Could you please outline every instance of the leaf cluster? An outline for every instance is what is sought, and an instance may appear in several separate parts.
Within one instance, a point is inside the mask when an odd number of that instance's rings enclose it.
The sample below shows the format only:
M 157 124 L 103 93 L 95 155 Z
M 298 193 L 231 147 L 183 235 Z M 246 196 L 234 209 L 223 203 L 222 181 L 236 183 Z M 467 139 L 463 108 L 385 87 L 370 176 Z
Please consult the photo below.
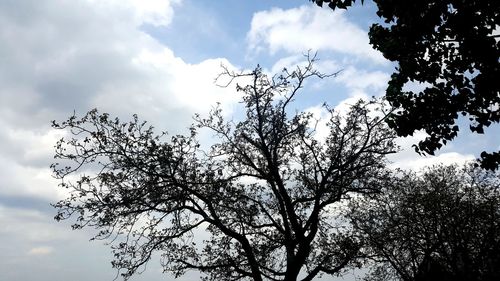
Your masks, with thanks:
M 424 130 L 429 136 L 414 146 L 417 152 L 430 155 L 457 136 L 459 129 L 457 122 L 460 116 L 468 117 L 470 130 L 482 135 L 485 128 L 500 121 L 500 84 L 497 79 L 500 75 L 500 35 L 496 34 L 500 17 L 500 1 L 466 0 L 453 0 L 439 1 L 433 0 L 411 1 L 374 0 L 378 9 L 377 14 L 386 24 L 373 24 L 369 30 L 370 43 L 388 59 L 399 64 L 391 77 L 386 93 L 387 100 L 395 107 L 401 109 L 394 112 L 387 122 L 401 136 L 408 136 L 419 130 Z M 500 162 L 500 152 L 481 152 L 481 167 L 488 169 L 496 169 Z M 354 1 L 315 1 L 318 5 L 327 2 L 331 9 L 346 8 Z M 407 89 L 408 81 L 420 85 L 415 89 Z

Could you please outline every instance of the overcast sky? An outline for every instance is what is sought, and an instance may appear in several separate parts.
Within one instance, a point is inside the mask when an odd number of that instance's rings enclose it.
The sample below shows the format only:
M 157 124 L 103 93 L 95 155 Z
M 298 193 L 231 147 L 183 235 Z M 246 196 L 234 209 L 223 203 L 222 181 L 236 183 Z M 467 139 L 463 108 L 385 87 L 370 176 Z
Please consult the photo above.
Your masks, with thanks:
M 343 70 L 338 77 L 309 83 L 296 105 L 301 109 L 321 113 L 319 107 L 324 101 L 336 107 L 352 102 L 359 98 L 382 95 L 394 66 L 369 45 L 367 31 L 370 23 L 377 20 L 374 7 L 369 3 L 345 12 L 334 12 L 316 7 L 304 0 L 259 1 L 214 0 L 0 0 L 0 280 L 37 281 L 67 281 L 113 280 L 117 272 L 110 265 L 111 255 L 108 247 L 99 242 L 88 242 L 94 230 L 71 231 L 69 222 L 56 223 L 52 220 L 56 211 L 49 206 L 65 195 L 51 175 L 49 166 L 53 160 L 53 146 L 62 133 L 50 128 L 50 120 L 62 120 L 75 112 L 81 114 L 94 108 L 125 119 L 135 113 L 161 130 L 180 132 L 189 125 L 195 112 L 205 113 L 217 102 L 221 103 L 227 115 L 238 114 L 238 97 L 233 87 L 221 88 L 214 85 L 214 79 L 221 70 L 221 63 L 232 68 L 251 69 L 259 63 L 269 73 L 303 62 L 303 54 L 310 50 L 317 52 L 321 61 L 316 66 L 325 73 Z M 491 133 L 479 138 L 466 134 L 442 150 L 437 157 L 420 158 L 409 148 L 392 157 L 393 167 L 418 168 L 430 163 L 445 162 L 461 162 L 478 155 L 482 148 L 498 149 L 498 139 Z M 162 273 L 156 258 L 149 264 L 145 273 L 132 280 L 172 280 Z M 399 141 L 404 149 L 416 138 Z M 196 280 L 196 275 L 188 275 L 180 280 Z

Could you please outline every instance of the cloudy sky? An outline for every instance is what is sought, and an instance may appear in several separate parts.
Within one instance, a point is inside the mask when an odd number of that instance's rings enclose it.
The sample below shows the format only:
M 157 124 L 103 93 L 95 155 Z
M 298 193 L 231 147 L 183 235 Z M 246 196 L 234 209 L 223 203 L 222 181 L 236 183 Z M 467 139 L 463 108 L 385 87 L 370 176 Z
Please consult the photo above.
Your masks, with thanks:
M 110 265 L 111 255 L 108 247 L 99 242 L 88 242 L 94 230 L 71 231 L 69 222 L 55 223 L 52 218 L 56 212 L 48 205 L 65 196 L 48 168 L 52 161 L 54 143 L 62 134 L 50 128 L 50 120 L 62 120 L 75 112 L 80 115 L 93 108 L 124 118 L 136 113 L 157 128 L 180 133 L 191 123 L 194 112 L 205 113 L 218 101 L 228 115 L 238 114 L 238 96 L 232 87 L 222 88 L 214 86 L 214 79 L 221 70 L 221 64 L 238 69 L 250 69 L 259 64 L 269 73 L 304 62 L 303 54 L 310 50 L 317 52 L 320 60 L 317 67 L 324 72 L 342 71 L 338 77 L 309 83 L 297 103 L 298 109 L 317 110 L 324 101 L 334 106 L 352 102 L 361 97 L 381 96 L 394 66 L 369 46 L 367 35 L 368 25 L 377 20 L 374 7 L 369 3 L 344 12 L 334 12 L 316 7 L 304 0 L 257 1 L 213 0 L 1 0 L 0 8 L 0 280 L 42 280 L 60 281 L 113 280 L 116 274 Z M 441 151 L 437 157 L 419 158 L 408 148 L 392 158 L 394 167 L 417 168 L 430 163 L 462 161 L 474 158 L 482 148 L 498 149 L 498 142 L 491 133 L 482 138 L 466 134 Z M 157 260 L 152 260 L 145 273 L 132 280 L 171 280 L 162 274 Z M 399 141 L 404 149 L 417 137 Z M 196 279 L 196 275 L 187 275 L 182 280 Z

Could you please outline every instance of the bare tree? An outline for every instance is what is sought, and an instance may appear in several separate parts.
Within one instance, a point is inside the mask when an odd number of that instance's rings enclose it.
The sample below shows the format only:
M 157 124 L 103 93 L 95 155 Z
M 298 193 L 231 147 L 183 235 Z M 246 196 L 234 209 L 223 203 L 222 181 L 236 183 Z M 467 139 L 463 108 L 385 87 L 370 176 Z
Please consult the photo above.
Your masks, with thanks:
M 373 102 L 357 102 L 348 114 L 342 115 L 325 106 L 328 115 L 328 137 L 318 140 L 313 114 L 305 112 L 291 114 L 290 105 L 308 77 L 325 77 L 312 68 L 314 59 L 310 59 L 309 64 L 270 78 L 259 67 L 250 73 L 242 74 L 226 73 L 232 80 L 245 76 L 251 79 L 251 84 L 236 87 L 242 94 L 247 116 L 241 121 L 225 121 L 220 108 L 216 106 L 206 118 L 196 117 L 189 135 L 172 136 L 168 142 L 166 133 L 155 135 L 152 128 L 136 117 L 126 124 L 93 110 L 80 119 L 74 116 L 61 123 L 54 122 L 53 127 L 71 132 L 72 137 L 58 141 L 55 156 L 62 163 L 53 165 L 55 174 L 70 191 L 69 197 L 55 204 L 58 220 L 76 217 L 74 228 L 93 227 L 99 230 L 94 239 L 110 239 L 115 256 L 113 265 L 126 280 L 143 267 L 155 252 L 161 253 L 164 270 L 179 276 L 192 269 L 202 272 L 207 280 L 298 280 L 311 280 L 322 274 L 338 274 L 357 257 L 359 247 L 356 240 L 334 227 L 337 214 L 333 208 L 353 193 L 371 193 L 380 189 L 380 183 L 386 176 L 385 155 L 394 151 L 393 135 L 385 124 L 383 111 L 374 118 L 368 109 Z M 218 140 L 208 151 L 202 150 L 196 135 L 203 127 L 214 132 Z M 200 242 L 195 236 L 202 231 L 210 237 Z

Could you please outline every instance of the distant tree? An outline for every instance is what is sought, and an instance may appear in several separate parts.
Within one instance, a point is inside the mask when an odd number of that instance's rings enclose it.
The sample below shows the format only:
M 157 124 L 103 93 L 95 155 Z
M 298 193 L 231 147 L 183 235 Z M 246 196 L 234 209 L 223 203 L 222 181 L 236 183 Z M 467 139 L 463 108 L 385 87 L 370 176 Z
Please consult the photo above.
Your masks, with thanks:
M 61 139 L 57 144 L 55 157 L 60 163 L 53 164 L 54 174 L 63 181 L 61 185 L 69 190 L 69 197 L 53 205 L 58 209 L 57 220 L 77 217 L 73 228 L 93 227 L 99 230 L 94 239 L 111 239 L 115 258 L 112 264 L 126 280 L 144 266 L 155 252 L 161 253 L 164 270 L 179 276 L 192 269 L 205 273 L 207 280 L 298 280 L 311 280 L 323 274 L 340 274 L 346 266 L 353 263 L 359 249 L 356 239 L 334 227 L 338 213 L 333 207 L 353 193 L 361 194 L 376 192 L 386 176 L 385 156 L 395 150 L 393 143 L 394 135 L 384 122 L 383 110 L 372 116 L 368 109 L 375 103 L 357 102 L 348 114 L 342 115 L 325 106 L 325 110 L 329 113 L 326 139 L 318 139 L 315 127 L 317 122 L 309 112 L 298 113 L 289 106 L 308 78 L 325 76 L 312 69 L 313 58 L 308 65 L 270 78 L 259 68 L 248 74 L 227 73 L 232 80 L 244 76 L 252 81 L 248 86 L 236 86 L 242 94 L 247 116 L 241 121 L 225 121 L 219 107 L 214 108 L 206 119 L 197 116 L 188 136 L 177 135 L 166 141 L 166 134 L 155 135 L 153 130 L 135 116 L 132 121 L 123 123 L 93 109 L 80 119 L 74 116 L 61 123 L 54 122 L 53 127 L 70 132 L 70 137 Z M 202 149 L 197 139 L 198 131 L 203 128 L 211 130 L 218 140 L 208 151 Z
M 349 215 L 360 239 L 366 242 L 365 249 L 375 265 L 366 280 L 402 280 L 406 281 L 443 280 L 486 281 L 500 280 L 500 179 L 499 174 L 471 168 L 460 169 L 455 166 L 428 168 L 422 175 L 413 173 L 403 172 L 390 183 L 385 186 L 380 194 L 372 198 L 365 198 L 353 203 Z
M 401 136 L 408 136 L 419 130 L 424 130 L 429 136 L 415 146 L 417 152 L 431 154 L 458 135 L 459 128 L 456 123 L 460 114 L 469 118 L 471 131 L 480 134 L 484 134 L 484 128 L 500 121 L 500 43 L 499 39 L 500 1 L 490 0 L 424 0 L 414 1 L 374 0 L 378 8 L 377 14 L 385 21 L 385 25 L 372 24 L 369 34 L 371 44 L 388 59 L 399 64 L 392 76 L 387 89 L 387 100 L 400 110 L 393 113 L 387 120 L 390 126 Z M 500 151 L 489 153 L 482 151 L 481 156 L 481 167 L 488 169 L 496 169 L 500 163 Z M 356 0 L 310 0 L 321 6 L 326 2 L 331 9 L 346 8 Z M 409 81 L 419 83 L 423 90 L 408 90 L 403 88 Z

